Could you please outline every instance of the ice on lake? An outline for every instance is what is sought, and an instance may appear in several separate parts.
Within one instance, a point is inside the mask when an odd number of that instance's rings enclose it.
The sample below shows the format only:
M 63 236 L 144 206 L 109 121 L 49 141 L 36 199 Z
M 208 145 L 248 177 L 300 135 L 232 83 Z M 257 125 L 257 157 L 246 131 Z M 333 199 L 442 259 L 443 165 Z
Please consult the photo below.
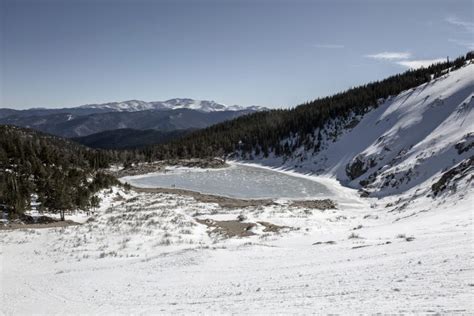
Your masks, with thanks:
M 324 185 L 308 178 L 294 176 L 290 174 L 262 168 L 238 164 L 232 164 L 229 168 L 217 169 L 203 169 L 177 168 L 169 169 L 163 173 L 156 173 L 122 178 L 122 181 L 127 182 L 136 187 L 149 188 L 173 188 L 189 190 L 207 194 L 249 199 L 270 198 L 305 199 L 314 198 L 325 198 L 331 195 L 331 191 Z

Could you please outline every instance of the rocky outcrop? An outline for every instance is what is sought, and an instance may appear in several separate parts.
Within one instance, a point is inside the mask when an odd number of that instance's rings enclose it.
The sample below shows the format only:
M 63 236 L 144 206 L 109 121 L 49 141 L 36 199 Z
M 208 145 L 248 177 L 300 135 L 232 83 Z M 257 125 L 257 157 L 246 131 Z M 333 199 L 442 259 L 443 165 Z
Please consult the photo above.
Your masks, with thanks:
M 346 167 L 346 173 L 350 180 L 354 180 L 354 179 L 358 178 L 364 174 L 371 168 L 375 167 L 376 166 L 376 162 L 374 158 L 369 158 L 363 159 L 366 158 L 360 155 L 354 158 Z
M 448 188 L 455 190 L 456 188 L 456 184 L 458 181 L 466 176 L 472 175 L 474 171 L 474 156 L 471 157 L 461 162 L 461 163 L 445 172 L 437 182 L 433 184 L 431 188 L 434 196 L 436 197 L 443 192 Z

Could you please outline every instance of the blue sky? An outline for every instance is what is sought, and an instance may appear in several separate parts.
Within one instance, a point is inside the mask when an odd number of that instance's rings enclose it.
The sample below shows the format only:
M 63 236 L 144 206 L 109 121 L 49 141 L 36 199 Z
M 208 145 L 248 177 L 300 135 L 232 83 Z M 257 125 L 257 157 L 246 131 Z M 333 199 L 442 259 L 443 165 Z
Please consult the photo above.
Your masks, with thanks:
M 288 107 L 374 80 L 380 79 L 446 56 L 455 57 L 474 49 L 474 1 L 415 1 L 372 0 L 368 1 L 278 1 L 186 0 L 164 1 L 64 0 L 46 1 L 0 0 L 1 46 L 0 67 L 1 107 L 17 108 L 42 107 L 66 107 L 84 104 L 137 99 L 149 101 L 181 97 L 214 100 L 225 104 L 258 105 L 273 107 Z

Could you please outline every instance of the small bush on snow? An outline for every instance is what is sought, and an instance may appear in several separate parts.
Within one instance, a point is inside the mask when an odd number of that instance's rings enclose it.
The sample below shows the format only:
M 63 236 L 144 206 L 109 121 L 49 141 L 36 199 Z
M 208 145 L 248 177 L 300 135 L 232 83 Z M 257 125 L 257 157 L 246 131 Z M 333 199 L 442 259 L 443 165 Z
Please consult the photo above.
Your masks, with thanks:
M 358 235 L 354 233 L 351 233 L 348 237 L 348 239 L 359 239 L 362 238 Z

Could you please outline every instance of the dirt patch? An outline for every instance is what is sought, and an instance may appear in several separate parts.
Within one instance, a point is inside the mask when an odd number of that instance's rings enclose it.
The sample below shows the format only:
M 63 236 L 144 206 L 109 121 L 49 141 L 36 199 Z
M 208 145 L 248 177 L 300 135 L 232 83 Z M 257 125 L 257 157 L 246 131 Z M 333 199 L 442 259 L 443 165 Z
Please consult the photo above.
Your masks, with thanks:
M 262 231 L 265 232 L 273 232 L 277 233 L 281 230 L 291 228 L 288 226 L 281 226 L 270 223 L 268 222 L 260 221 L 256 223 L 258 223 L 266 228 Z
M 235 220 L 220 221 L 209 219 L 196 219 L 197 223 L 203 224 L 211 228 L 210 234 L 214 234 L 216 233 L 224 236 L 228 238 L 235 237 L 246 237 L 256 235 L 251 230 L 258 225 L 252 222 L 246 222 Z M 267 222 L 261 221 L 256 222 L 265 227 L 263 232 L 270 232 L 277 233 L 284 229 L 288 229 L 291 227 L 285 226 L 281 226 L 277 225 Z
M 212 234 L 216 233 L 224 236 L 229 238 L 234 237 L 246 237 L 256 235 L 250 230 L 257 225 L 252 223 L 241 222 L 237 220 L 220 221 L 216 221 L 211 219 L 196 219 L 197 222 L 205 225 L 213 229 L 209 232 Z
M 258 199 L 254 200 L 252 199 L 246 200 L 227 197 L 204 194 L 198 192 L 181 189 L 155 188 L 140 188 L 132 186 L 131 188 L 136 192 L 153 193 L 163 193 L 183 195 L 192 197 L 199 202 L 206 203 L 217 203 L 221 207 L 230 209 L 250 207 L 266 206 L 275 205 L 274 201 L 270 199 Z
M 315 209 L 323 210 L 332 209 L 337 209 L 336 205 L 332 200 L 328 199 L 324 199 L 322 200 L 309 200 L 293 201 L 291 202 L 291 206 L 304 208 Z

